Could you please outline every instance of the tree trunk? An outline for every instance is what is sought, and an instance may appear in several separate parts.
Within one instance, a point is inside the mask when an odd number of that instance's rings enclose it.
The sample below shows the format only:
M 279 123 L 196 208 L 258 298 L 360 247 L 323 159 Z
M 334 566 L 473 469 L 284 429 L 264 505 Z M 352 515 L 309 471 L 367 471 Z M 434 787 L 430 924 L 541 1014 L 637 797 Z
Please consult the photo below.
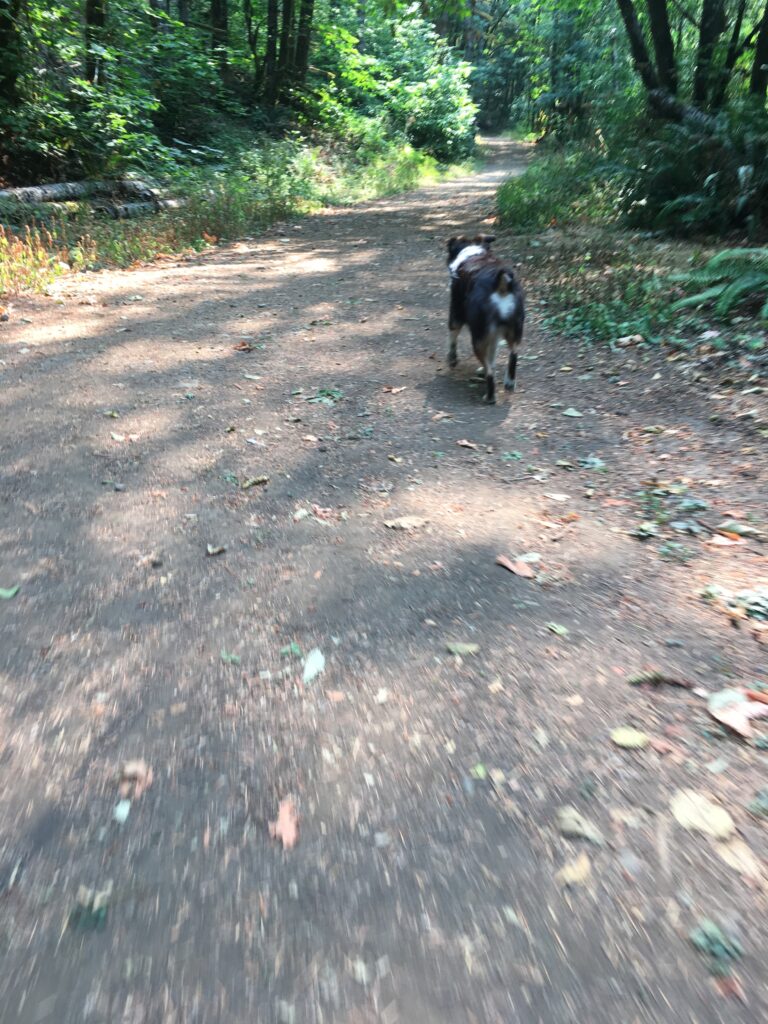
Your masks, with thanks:
M 92 84 L 104 84 L 104 77 L 103 62 L 94 49 L 95 45 L 102 43 L 104 30 L 106 23 L 106 0 L 86 0 L 85 9 L 86 80 Z
M 217 56 L 220 72 L 223 76 L 226 72 L 227 66 L 228 22 L 228 0 L 211 0 L 210 17 L 212 46 Z
M 718 109 L 723 105 L 731 76 L 737 60 L 740 55 L 740 38 L 747 4 L 747 0 L 739 0 L 739 5 L 734 23 L 724 64 L 718 75 L 717 81 L 713 88 L 711 103 L 713 108 Z
M 259 57 L 258 42 L 260 25 L 254 26 L 253 0 L 243 0 L 243 10 L 248 43 L 254 65 L 253 94 L 254 98 L 257 96 L 262 85 L 263 65 L 260 61 Z
M 278 0 L 267 0 L 267 34 L 264 67 L 265 88 L 264 93 L 266 104 L 273 107 L 276 102 L 278 93 L 277 51 L 278 33 Z
M 768 0 L 766 0 L 766 4 L 757 38 L 749 88 L 750 94 L 765 102 L 768 85 Z
M 635 68 L 647 91 L 657 90 L 660 85 L 648 51 L 633 0 L 617 0 L 618 5 L 626 30 Z
M 704 0 L 702 11 L 694 75 L 692 99 L 695 104 L 700 106 L 706 104 L 715 80 L 713 69 L 713 60 L 715 47 L 720 36 L 725 30 L 726 26 L 724 0 Z
M 305 82 L 309 64 L 309 59 L 314 10 L 314 0 L 301 0 L 299 14 L 296 45 L 295 68 L 295 80 L 298 87 L 302 88 Z
M 664 89 L 673 96 L 677 94 L 677 75 L 674 44 L 670 27 L 667 5 L 667 0 L 646 0 L 656 60 L 659 84 Z
M 278 66 L 278 75 L 279 79 L 278 96 L 288 87 L 292 74 L 294 59 L 294 24 L 295 4 L 294 0 L 282 0 L 282 20 L 279 45 Z
M 189 0 L 177 0 L 177 8 L 178 18 L 184 25 L 188 25 L 190 20 L 190 5 Z
M 23 48 L 19 22 L 23 0 L 0 0 L 0 53 L 2 57 L 0 61 L 0 106 L 5 106 L 12 111 L 18 102 L 18 79 L 21 73 Z

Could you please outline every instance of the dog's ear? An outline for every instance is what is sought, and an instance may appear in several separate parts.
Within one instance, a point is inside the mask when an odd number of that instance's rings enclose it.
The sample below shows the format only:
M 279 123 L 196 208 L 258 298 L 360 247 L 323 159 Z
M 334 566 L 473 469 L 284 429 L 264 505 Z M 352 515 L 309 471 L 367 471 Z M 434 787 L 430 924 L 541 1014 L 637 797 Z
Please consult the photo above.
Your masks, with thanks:
M 450 253 L 460 246 L 467 242 L 466 236 L 453 236 L 447 240 L 447 249 L 449 253 Z
M 484 234 L 478 234 L 473 241 L 476 243 L 482 245 L 487 248 L 496 240 L 496 236 L 492 235 Z

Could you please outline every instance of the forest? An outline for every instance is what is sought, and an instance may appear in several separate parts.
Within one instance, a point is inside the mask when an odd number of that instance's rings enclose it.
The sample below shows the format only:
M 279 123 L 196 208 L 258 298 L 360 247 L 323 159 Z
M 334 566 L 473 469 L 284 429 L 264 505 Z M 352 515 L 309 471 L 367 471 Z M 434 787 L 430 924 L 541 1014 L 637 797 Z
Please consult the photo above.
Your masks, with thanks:
M 0 184 L 7 186 L 0 199 L 6 254 L 23 229 L 77 268 L 130 261 L 241 234 L 287 214 L 397 191 L 473 159 L 477 133 L 512 132 L 537 143 L 534 165 L 525 176 L 501 188 L 498 202 L 501 221 L 521 231 L 586 221 L 686 237 L 729 238 L 736 244 L 761 242 L 768 225 L 768 4 L 761 0 L 428 0 L 421 3 L 369 0 L 346 5 L 315 0 L 0 0 Z M 34 203 L 59 194 L 14 194 L 13 186 L 82 182 L 59 203 Z M 760 249 L 737 278 L 747 291 L 768 275 Z M 164 215 L 126 226 L 104 226 L 104 214 L 122 218 L 147 210 Z M 100 189 L 112 192 L 111 203 L 92 198 Z

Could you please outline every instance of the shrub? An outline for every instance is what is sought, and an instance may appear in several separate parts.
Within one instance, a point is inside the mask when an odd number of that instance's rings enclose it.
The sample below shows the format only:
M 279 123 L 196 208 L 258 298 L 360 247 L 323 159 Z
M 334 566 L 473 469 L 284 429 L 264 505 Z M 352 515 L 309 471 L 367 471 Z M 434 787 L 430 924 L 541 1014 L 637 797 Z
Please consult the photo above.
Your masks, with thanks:
M 726 317 L 739 302 L 752 298 L 760 304 L 760 318 L 768 321 L 768 248 L 736 248 L 722 251 L 713 257 L 701 268 L 673 278 L 688 288 L 699 289 L 695 293 L 675 303 L 673 309 L 677 310 L 690 307 L 712 305 L 716 314 Z

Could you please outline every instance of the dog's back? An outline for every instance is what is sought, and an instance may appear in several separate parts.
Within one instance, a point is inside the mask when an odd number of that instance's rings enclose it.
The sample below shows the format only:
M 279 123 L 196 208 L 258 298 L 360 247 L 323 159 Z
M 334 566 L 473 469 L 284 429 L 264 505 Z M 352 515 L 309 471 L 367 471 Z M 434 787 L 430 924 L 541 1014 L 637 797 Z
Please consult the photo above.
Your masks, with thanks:
M 518 350 L 522 340 L 525 313 L 523 292 L 513 270 L 489 250 L 494 236 L 478 235 L 472 241 L 463 236 L 451 238 L 448 243 L 448 262 L 451 279 L 450 333 L 449 364 L 454 367 L 457 363 L 456 344 L 461 327 L 466 323 L 470 329 L 474 351 L 483 368 L 486 379 L 486 398 L 492 404 L 495 400 L 494 371 L 497 345 L 500 338 L 506 338 L 510 351 L 508 367 L 505 377 L 505 390 L 514 390 Z

